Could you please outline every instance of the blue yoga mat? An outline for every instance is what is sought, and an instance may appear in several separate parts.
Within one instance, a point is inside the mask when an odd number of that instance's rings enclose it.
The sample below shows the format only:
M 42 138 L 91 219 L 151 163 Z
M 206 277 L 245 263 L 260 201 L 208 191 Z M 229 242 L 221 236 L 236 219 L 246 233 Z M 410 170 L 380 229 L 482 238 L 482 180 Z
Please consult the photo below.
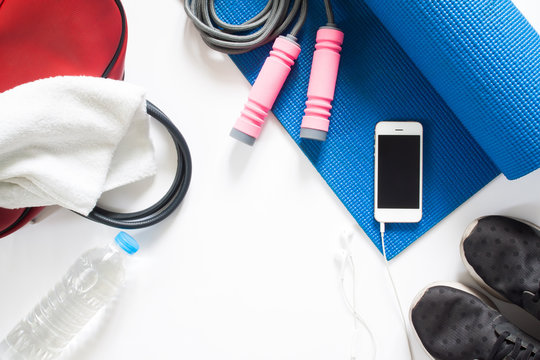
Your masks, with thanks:
M 324 143 L 299 138 L 316 32 L 326 21 L 322 0 L 310 0 L 308 18 L 299 36 L 302 52 L 272 111 L 377 247 L 381 250 L 378 226 L 373 217 L 373 142 L 375 124 L 380 121 L 416 120 L 424 126 L 424 179 L 423 220 L 417 224 L 389 224 L 387 228 L 387 255 L 391 259 L 489 182 L 502 171 L 510 180 L 522 176 L 540 167 L 540 37 L 509 0 L 385 0 L 333 0 L 336 21 L 345 34 L 342 56 L 328 136 Z M 215 3 L 220 16 L 228 21 L 242 22 L 261 9 L 267 0 L 222 0 Z M 249 81 L 253 83 L 270 49 L 269 44 L 249 53 L 231 57 Z

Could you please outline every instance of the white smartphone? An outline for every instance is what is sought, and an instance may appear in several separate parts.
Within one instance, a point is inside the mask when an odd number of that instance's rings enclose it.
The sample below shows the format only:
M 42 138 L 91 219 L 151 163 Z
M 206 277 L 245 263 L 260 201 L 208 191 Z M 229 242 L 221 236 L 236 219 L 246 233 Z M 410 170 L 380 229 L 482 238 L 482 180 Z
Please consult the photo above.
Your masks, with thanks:
M 378 222 L 391 223 L 410 223 L 419 222 L 422 217 L 422 191 L 423 139 L 423 129 L 421 124 L 417 122 L 398 122 L 384 121 L 377 124 L 375 130 L 375 218 Z

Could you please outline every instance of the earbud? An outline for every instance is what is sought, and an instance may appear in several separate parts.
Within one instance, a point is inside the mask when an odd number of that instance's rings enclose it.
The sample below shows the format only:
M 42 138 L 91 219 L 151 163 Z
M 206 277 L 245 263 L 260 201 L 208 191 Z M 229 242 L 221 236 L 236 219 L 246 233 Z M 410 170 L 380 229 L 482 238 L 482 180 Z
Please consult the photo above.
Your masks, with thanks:
M 353 233 L 350 231 L 343 231 L 340 237 L 340 241 L 342 248 L 350 251 L 352 246 Z
M 334 259 L 337 265 L 341 268 L 345 263 L 350 254 L 351 253 L 343 249 L 341 249 L 336 252 Z
M 340 277 L 342 281 L 343 280 L 347 269 L 350 264 L 354 265 L 354 261 L 352 257 L 352 243 L 353 233 L 349 231 L 344 231 L 340 236 L 340 242 L 341 248 L 336 252 L 335 259 L 336 264 L 339 268 Z

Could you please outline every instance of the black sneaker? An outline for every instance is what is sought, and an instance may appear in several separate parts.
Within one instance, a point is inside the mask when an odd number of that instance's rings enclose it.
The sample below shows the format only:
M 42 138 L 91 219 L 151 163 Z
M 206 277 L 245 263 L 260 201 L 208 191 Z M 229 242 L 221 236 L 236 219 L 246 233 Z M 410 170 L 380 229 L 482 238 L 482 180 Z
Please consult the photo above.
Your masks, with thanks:
M 467 269 L 475 280 L 494 296 L 504 301 L 513 303 L 523 308 L 540 320 L 540 230 L 538 226 L 503 216 L 488 216 L 479 219 L 472 223 L 466 230 L 461 243 L 461 256 Z
M 492 360 L 510 359 L 523 360 L 540 360 L 540 342 L 527 335 L 509 322 L 497 311 L 489 300 L 473 290 L 455 282 L 455 284 L 448 284 L 434 285 L 421 292 L 414 301 L 410 311 L 411 322 L 415 331 L 425 350 L 435 360 L 465 360 L 469 359 Z

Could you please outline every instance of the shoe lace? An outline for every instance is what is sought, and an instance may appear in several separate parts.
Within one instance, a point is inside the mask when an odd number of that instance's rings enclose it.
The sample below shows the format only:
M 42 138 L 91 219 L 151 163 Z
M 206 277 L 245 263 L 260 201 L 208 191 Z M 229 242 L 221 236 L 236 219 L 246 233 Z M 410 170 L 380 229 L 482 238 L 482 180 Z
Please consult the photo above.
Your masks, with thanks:
M 533 344 L 528 344 L 525 348 L 525 345 L 522 345 L 522 340 L 518 337 L 515 342 L 506 341 L 510 335 L 510 332 L 506 331 L 500 335 L 495 343 L 491 352 L 487 359 L 488 360 L 501 360 L 508 356 L 512 359 L 519 360 L 540 360 L 540 352 L 533 354 L 534 348 Z

